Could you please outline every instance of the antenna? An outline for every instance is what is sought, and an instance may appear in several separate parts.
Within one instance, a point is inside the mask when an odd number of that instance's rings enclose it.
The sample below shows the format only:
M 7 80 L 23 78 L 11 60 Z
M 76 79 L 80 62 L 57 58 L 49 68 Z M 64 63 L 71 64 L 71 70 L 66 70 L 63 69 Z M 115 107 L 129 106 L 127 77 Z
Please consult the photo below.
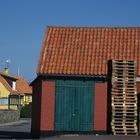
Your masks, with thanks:
M 18 68 L 18 76 L 20 76 L 20 65 Z
M 10 58 L 9 60 L 8 58 L 6 61 L 6 66 L 8 69 L 11 62 Z

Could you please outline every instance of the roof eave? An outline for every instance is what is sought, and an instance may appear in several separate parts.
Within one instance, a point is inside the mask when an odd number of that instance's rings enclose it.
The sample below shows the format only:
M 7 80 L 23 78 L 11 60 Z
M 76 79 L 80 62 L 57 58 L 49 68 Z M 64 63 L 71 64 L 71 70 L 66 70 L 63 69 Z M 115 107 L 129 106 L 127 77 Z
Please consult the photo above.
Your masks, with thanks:
M 37 80 L 37 79 L 41 79 L 39 78 L 44 79 L 65 79 L 63 80 L 70 79 L 77 79 L 75 78 L 82 80 L 93 80 L 102 81 L 106 81 L 107 80 L 107 76 L 105 75 L 80 75 L 74 74 L 76 75 L 64 74 L 39 74 L 38 72 L 38 76 L 30 83 L 31 87 Z
M 44 77 L 46 78 L 44 79 L 69 79 L 73 78 L 71 79 L 75 78 L 87 80 L 86 79 L 92 80 L 94 79 L 103 80 L 103 79 L 106 80 L 107 78 L 107 76 L 105 75 L 87 75 L 73 74 L 38 74 L 39 76 Z

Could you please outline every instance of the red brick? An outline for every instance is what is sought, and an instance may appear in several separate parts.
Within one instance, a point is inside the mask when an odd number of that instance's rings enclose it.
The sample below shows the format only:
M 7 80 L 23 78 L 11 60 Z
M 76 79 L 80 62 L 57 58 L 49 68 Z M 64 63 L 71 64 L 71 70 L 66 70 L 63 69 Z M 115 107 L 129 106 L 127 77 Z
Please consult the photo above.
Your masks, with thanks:
M 107 82 L 103 83 L 95 83 L 95 89 L 94 104 L 94 130 L 99 131 L 106 131 L 107 129 Z
M 41 101 L 41 111 L 40 126 L 40 130 L 43 131 L 50 131 L 54 130 L 54 112 L 55 106 L 54 108 L 55 102 L 55 82 L 53 81 L 42 81 L 42 86 Z

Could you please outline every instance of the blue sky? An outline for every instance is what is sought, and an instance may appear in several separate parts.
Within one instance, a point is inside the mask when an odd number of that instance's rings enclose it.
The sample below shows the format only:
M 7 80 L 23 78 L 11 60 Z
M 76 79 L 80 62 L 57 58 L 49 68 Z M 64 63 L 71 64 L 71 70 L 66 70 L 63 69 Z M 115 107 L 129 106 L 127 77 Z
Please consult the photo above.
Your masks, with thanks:
M 12 75 L 17 75 L 18 71 L 18 67 L 20 67 L 20 74 L 24 76 L 28 81 L 32 81 L 36 76 L 36 69 L 45 32 L 47 25 L 51 26 L 55 25 L 60 26 L 140 26 L 140 0 L 0 0 L 0 71 L 3 71 L 7 59 L 10 59 L 11 61 L 9 69 L 9 73 Z

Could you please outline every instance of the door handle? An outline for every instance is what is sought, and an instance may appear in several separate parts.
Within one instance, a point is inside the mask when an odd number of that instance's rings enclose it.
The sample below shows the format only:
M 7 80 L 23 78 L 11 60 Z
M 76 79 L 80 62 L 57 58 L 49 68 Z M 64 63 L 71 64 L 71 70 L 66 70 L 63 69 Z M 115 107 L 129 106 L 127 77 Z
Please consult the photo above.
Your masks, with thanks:
M 72 116 L 74 117 L 75 115 L 73 112 Z

